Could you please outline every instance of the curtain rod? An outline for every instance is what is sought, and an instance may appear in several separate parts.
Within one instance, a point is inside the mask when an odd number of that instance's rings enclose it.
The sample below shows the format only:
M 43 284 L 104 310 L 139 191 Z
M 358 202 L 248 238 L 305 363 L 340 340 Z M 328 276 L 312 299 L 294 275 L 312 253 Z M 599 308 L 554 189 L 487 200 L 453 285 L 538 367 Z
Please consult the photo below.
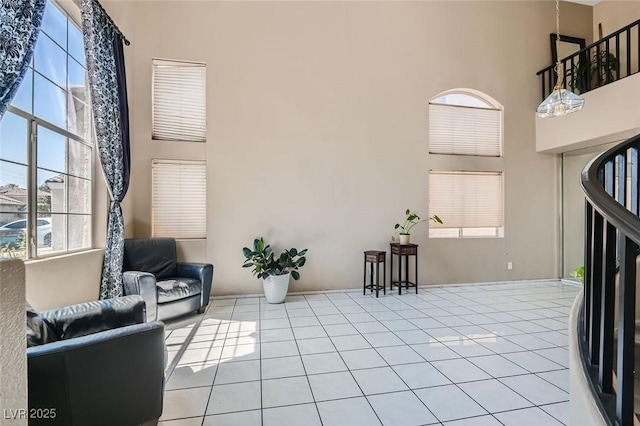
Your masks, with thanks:
M 93 0 L 95 4 L 99 7 L 106 17 L 115 30 L 122 39 L 125 45 L 128 46 L 130 45 L 130 42 L 118 27 L 103 7 L 98 0 Z

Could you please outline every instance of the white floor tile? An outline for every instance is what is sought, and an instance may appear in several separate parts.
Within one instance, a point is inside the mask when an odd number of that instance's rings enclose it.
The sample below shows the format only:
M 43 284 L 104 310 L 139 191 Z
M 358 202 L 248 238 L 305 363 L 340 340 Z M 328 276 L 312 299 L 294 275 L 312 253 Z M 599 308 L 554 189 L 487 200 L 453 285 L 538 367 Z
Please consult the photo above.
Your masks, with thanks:
M 302 359 L 307 375 L 346 371 L 347 367 L 338 352 L 331 352 L 329 353 L 324 353 L 308 355 L 302 355 Z
M 502 356 L 523 368 L 534 373 L 564 369 L 562 365 L 556 363 L 536 353 L 530 351 L 528 352 L 524 352 L 504 354 Z
M 222 349 L 222 353 L 220 357 L 221 362 L 257 360 L 260 358 L 260 343 L 254 344 L 232 345 L 231 346 L 227 345 Z
M 261 347 L 262 357 L 263 359 L 290 356 L 299 355 L 298 347 L 294 339 L 289 341 L 274 342 L 262 343 Z
M 561 426 L 561 423 L 539 408 L 536 407 L 526 409 L 511 411 L 495 414 L 495 417 L 506 426 Z
M 569 425 L 570 419 L 570 402 L 562 402 L 560 403 L 551 404 L 542 406 L 538 408 L 540 408 L 565 425 Z
M 526 349 L 506 339 L 505 337 L 497 336 L 498 337 L 488 338 L 474 339 L 474 340 L 493 352 L 499 354 L 518 352 L 526 351 Z
M 410 345 L 418 354 L 428 361 L 436 361 L 452 359 L 461 358 L 461 356 L 446 346 L 442 343 L 438 342 L 432 342 L 430 343 L 420 344 L 414 345 Z
M 447 422 L 444 423 L 444 426 L 503 426 L 496 418 L 490 415 L 484 415 L 486 416 L 481 416 L 464 419 Z
M 473 357 L 480 356 L 492 355 L 494 353 L 476 341 L 472 339 L 466 338 L 462 338 L 462 339 L 454 341 L 443 342 L 444 345 L 452 350 L 461 356 L 467 358 Z
M 308 376 L 315 401 L 321 401 L 330 400 L 353 397 L 363 395 L 357 383 L 349 372 L 342 372 L 338 373 L 332 373 Z
M 291 328 L 284 328 L 286 329 L 262 330 L 261 333 L 261 342 L 263 343 L 282 341 L 290 340 L 294 340 L 293 332 Z
M 420 363 L 425 360 L 419 355 L 409 346 L 404 345 L 402 346 L 381 347 L 376 349 L 382 358 L 390 365 L 397 365 L 413 363 Z
M 387 366 L 387 364 L 374 349 L 361 349 L 363 350 L 341 351 L 339 352 L 347 366 L 351 370 L 379 367 Z
M 528 371 L 499 355 L 488 355 L 490 356 L 485 356 L 469 358 L 470 363 L 471 362 L 493 377 L 497 378 L 530 373 Z
M 332 337 L 336 336 L 359 335 L 360 333 L 350 324 L 336 324 L 334 325 L 325 325 L 324 328 L 328 336 Z
M 219 414 L 258 409 L 261 409 L 261 386 L 259 380 L 254 382 L 248 382 L 213 386 L 207 409 L 207 415 L 212 414 Z
M 300 356 L 295 356 L 291 357 L 287 357 L 264 359 L 261 362 L 261 372 L 263 380 L 268 379 L 289 377 L 298 376 L 305 376 L 305 371 Z
M 368 396 L 367 398 L 383 425 L 396 426 L 417 426 L 438 423 L 437 419 L 432 414 L 411 391 Z
M 533 404 L 514 391 L 495 379 L 490 380 L 480 381 L 460 384 L 459 386 L 464 392 L 470 396 L 486 410 L 491 413 L 523 408 L 531 407 Z
M 177 366 L 172 372 L 165 386 L 165 390 L 173 390 L 187 388 L 207 386 L 212 386 L 217 368 L 217 363 L 204 363 L 202 364 L 194 364 L 181 366 Z
M 530 401 L 537 405 L 547 404 L 566 401 L 569 399 L 569 394 L 566 392 L 535 375 L 530 375 L 509 377 L 500 379 L 500 381 Z
M 392 367 L 393 369 L 408 386 L 412 389 L 416 389 L 443 385 L 452 383 L 445 376 L 429 363 L 424 362 L 413 364 L 397 365 Z
M 200 416 L 204 415 L 211 387 L 200 387 L 196 388 L 173 390 L 168 390 L 164 392 L 163 412 L 160 420 L 169 420 L 190 417 Z
M 202 426 L 203 421 L 203 417 L 192 417 L 190 418 L 185 418 L 174 420 L 164 421 L 160 421 L 157 426 Z
M 313 338 L 328 337 L 322 326 L 312 326 L 310 327 L 294 327 L 293 329 L 294 335 L 296 339 L 309 339 Z
M 301 355 L 315 354 L 318 353 L 334 352 L 337 350 L 331 340 L 327 337 L 320 337 L 322 338 L 304 339 L 297 341 L 298 348 Z
M 453 360 L 448 360 L 432 362 L 432 365 L 436 368 L 450 380 L 455 383 L 459 383 L 480 380 L 490 379 L 491 377 L 486 373 L 465 359 L 455 359 Z
M 406 344 L 416 344 L 429 343 L 432 338 L 425 332 L 421 330 L 408 330 L 406 331 L 399 331 L 395 332 L 396 336 L 402 340 Z
M 340 324 L 345 324 L 349 323 L 349 321 L 345 316 L 341 314 L 336 310 L 337 314 L 325 315 L 320 316 L 319 314 L 318 318 L 319 322 L 323 325 Z
M 569 368 L 569 353 L 567 349 L 561 348 L 553 348 L 549 349 L 545 349 L 533 351 L 533 352 L 546 358 L 566 368 Z
M 547 381 L 553 384 L 568 393 L 569 391 L 569 369 L 562 370 L 558 370 L 549 372 L 538 373 L 537 375 Z
M 415 394 L 419 397 L 429 410 L 436 416 L 439 421 L 444 421 L 476 416 L 487 414 L 485 410 L 455 385 L 442 386 L 415 390 Z
M 318 408 L 322 421 L 323 426 L 370 426 L 381 425 L 375 413 L 365 398 L 354 398 L 323 402 L 317 403 Z
M 331 340 L 335 346 L 336 350 L 343 351 L 361 349 L 367 349 L 372 347 L 360 334 L 356 336 L 342 336 L 332 337 Z
M 374 321 L 372 322 L 359 322 L 353 323 L 354 327 L 362 334 L 371 333 L 376 333 L 389 332 L 389 330 L 385 327 L 378 321 Z
M 263 410 L 263 426 L 298 426 L 302 425 L 307 426 L 321 426 L 321 423 L 318 411 L 315 404 L 302 404 L 300 405 L 287 406 L 274 408 L 268 408 Z M 259 423 L 255 423 L 255 425 L 259 425 Z
M 402 340 L 397 337 L 394 333 L 387 331 L 388 332 L 370 333 L 364 333 L 363 336 L 371 345 L 376 348 L 380 347 L 393 346 L 404 346 L 405 344 Z
M 229 362 L 221 363 L 218 367 L 217 373 L 215 377 L 214 385 L 218 385 L 241 382 L 260 380 L 260 360 L 250 360 L 252 361 Z
M 264 380 L 262 382 L 262 399 L 263 407 L 265 408 L 313 402 L 313 397 L 306 377 L 291 377 L 287 378 Z
M 253 410 L 251 411 L 247 411 L 232 413 L 205 416 L 203 426 L 253 426 L 260 425 L 261 421 L 261 410 Z
M 264 319 L 260 321 L 261 330 L 281 329 L 285 329 L 291 327 L 290 323 L 287 317 L 280 319 Z
M 364 394 L 367 395 L 408 390 L 408 388 L 396 373 L 389 367 L 380 367 L 382 368 L 377 368 L 362 370 L 358 370 L 351 372 Z
M 303 316 L 301 317 L 290 317 L 290 322 L 292 327 L 301 327 L 318 326 L 321 324 L 315 316 Z

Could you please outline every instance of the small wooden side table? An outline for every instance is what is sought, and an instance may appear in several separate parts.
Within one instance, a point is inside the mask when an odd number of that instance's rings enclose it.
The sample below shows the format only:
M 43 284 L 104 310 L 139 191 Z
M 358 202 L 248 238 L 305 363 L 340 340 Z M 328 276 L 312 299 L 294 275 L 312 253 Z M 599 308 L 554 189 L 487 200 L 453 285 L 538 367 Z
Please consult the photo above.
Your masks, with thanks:
M 376 297 L 379 297 L 380 281 L 380 264 L 382 264 L 383 268 L 382 278 L 383 280 L 382 284 L 383 294 L 386 294 L 386 251 L 379 251 L 371 250 L 364 252 L 364 270 L 363 291 L 363 295 L 365 295 L 367 289 L 374 290 L 376 291 Z M 370 284 L 367 286 L 367 263 L 370 263 Z M 376 266 L 376 275 L 375 286 L 374 284 L 374 263 Z
M 391 253 L 390 260 L 390 289 L 392 290 L 395 284 L 398 288 L 398 294 L 400 295 L 404 284 L 406 291 L 410 287 L 415 287 L 416 295 L 418 292 L 418 262 L 417 257 L 418 249 L 418 245 L 410 243 L 409 244 L 391 243 L 390 246 Z M 409 258 L 410 256 L 414 257 L 415 268 L 415 272 L 414 276 L 415 282 L 409 281 Z M 393 263 L 394 255 L 398 256 L 399 265 L 398 266 L 398 277 L 397 281 L 393 281 Z M 404 279 L 402 278 L 404 274 Z

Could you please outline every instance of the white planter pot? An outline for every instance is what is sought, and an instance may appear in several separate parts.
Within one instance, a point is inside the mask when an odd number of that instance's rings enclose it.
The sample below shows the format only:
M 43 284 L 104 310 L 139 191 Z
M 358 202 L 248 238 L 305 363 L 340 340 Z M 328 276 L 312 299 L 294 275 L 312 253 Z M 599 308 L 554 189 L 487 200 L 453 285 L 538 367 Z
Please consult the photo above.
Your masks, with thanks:
M 266 299 L 268 303 L 276 304 L 281 303 L 285 300 L 287 294 L 290 277 L 290 273 L 286 273 L 288 274 L 271 276 L 263 279 L 263 284 L 264 292 Z
M 399 234 L 399 243 L 402 244 L 409 244 L 410 240 L 410 234 Z

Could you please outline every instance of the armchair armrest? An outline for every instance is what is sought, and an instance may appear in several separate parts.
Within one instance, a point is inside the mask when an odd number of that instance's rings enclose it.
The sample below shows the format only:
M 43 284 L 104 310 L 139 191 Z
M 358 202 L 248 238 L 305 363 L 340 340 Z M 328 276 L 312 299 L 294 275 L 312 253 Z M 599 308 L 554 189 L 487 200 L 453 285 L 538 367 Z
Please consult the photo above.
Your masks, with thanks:
M 156 279 L 154 275 L 150 273 L 137 271 L 127 271 L 123 273 L 123 281 L 124 293 L 127 295 L 140 295 L 146 304 L 146 321 L 155 321 L 157 318 L 157 294 Z
M 60 340 L 65 340 L 135 324 L 143 323 L 145 319 L 145 303 L 141 296 L 129 296 L 104 300 L 87 302 L 42 312 L 41 315 L 54 330 Z
M 204 263 L 191 263 L 177 262 L 177 275 L 180 277 L 197 279 L 201 281 L 202 285 L 201 302 L 201 307 L 207 306 L 209 302 L 214 269 L 213 265 Z
M 161 416 L 164 384 L 165 351 L 164 342 L 164 325 L 159 321 L 128 326 L 73 339 L 32 347 L 27 350 L 29 378 L 29 409 L 55 409 L 55 419 L 30 419 L 30 425 L 108 424 L 140 424 Z

